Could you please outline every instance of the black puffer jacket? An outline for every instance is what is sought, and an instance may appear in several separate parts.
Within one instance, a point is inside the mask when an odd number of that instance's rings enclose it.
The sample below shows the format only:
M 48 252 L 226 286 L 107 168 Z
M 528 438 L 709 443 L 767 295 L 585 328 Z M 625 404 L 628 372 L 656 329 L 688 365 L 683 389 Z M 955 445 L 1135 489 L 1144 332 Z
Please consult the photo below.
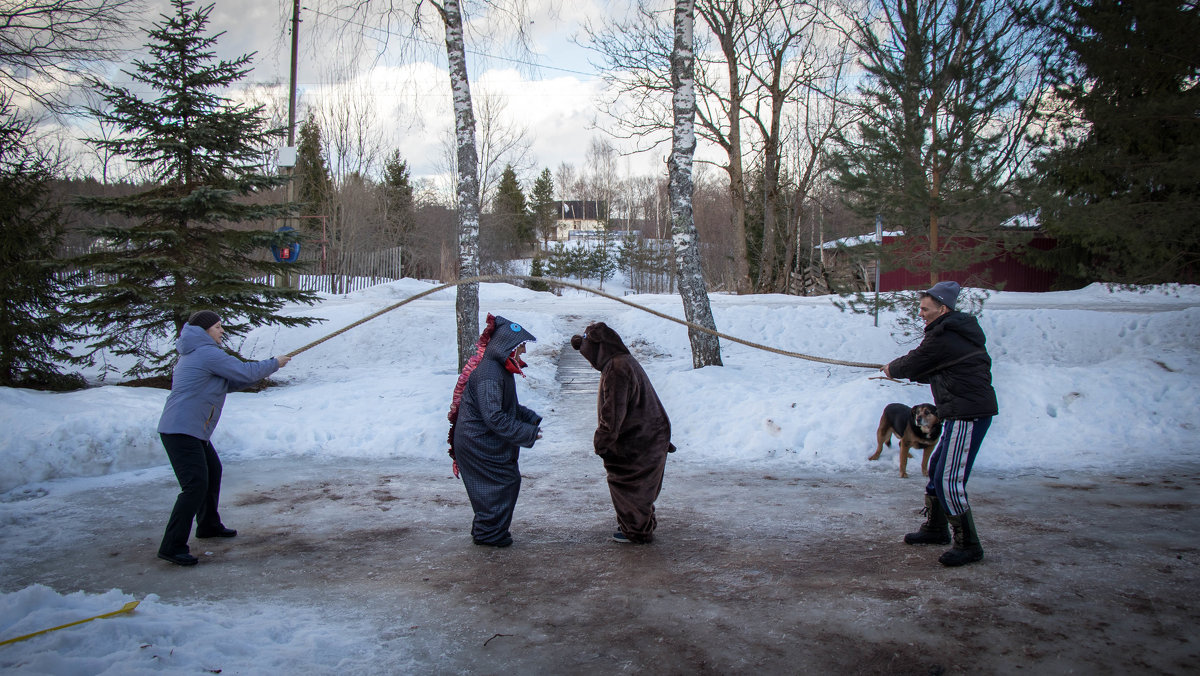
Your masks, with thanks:
M 991 382 L 991 360 L 985 348 L 986 338 L 975 317 L 961 312 L 953 311 L 927 324 L 924 338 L 918 347 L 888 364 L 888 373 L 894 378 L 911 380 L 930 384 L 935 404 L 941 419 L 958 419 L 991 416 L 998 414 L 998 403 Z

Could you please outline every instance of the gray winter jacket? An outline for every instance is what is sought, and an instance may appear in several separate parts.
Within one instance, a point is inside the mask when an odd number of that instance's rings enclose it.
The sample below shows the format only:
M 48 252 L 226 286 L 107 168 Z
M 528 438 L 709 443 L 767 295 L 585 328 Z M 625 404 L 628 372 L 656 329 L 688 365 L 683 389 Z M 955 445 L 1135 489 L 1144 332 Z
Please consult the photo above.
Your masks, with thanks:
M 159 434 L 184 434 L 205 440 L 209 440 L 220 418 L 226 394 L 249 386 L 275 372 L 279 367 L 276 358 L 255 362 L 243 362 L 224 351 L 203 328 L 189 324 L 184 326 L 176 343 L 176 349 L 180 356 L 173 372 L 171 391 L 166 401 L 157 430 Z

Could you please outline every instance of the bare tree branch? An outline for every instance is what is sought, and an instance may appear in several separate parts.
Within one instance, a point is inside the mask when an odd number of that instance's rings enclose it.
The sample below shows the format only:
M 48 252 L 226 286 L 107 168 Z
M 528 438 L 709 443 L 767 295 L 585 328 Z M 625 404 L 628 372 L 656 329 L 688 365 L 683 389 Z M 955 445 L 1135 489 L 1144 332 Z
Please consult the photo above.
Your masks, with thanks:
M 65 112 L 69 85 L 78 82 L 79 71 L 90 71 L 100 64 L 115 59 L 120 53 L 120 41 L 132 34 L 133 19 L 142 7 L 142 0 L 0 0 L 0 87 L 56 112 Z

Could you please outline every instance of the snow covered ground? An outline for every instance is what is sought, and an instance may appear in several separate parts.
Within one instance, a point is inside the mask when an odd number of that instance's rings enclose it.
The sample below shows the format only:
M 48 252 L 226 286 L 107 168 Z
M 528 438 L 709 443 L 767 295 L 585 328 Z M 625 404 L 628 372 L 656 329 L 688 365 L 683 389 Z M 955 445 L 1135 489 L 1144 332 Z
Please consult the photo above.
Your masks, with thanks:
M 982 312 L 1000 408 L 975 468 L 984 477 L 1019 473 L 1114 472 L 1200 463 L 1196 411 L 1200 409 L 1200 287 L 1174 286 L 1129 293 L 1095 285 L 1078 291 L 1040 294 L 994 292 Z M 480 288 L 481 309 L 519 322 L 539 338 L 530 351 L 528 377 L 518 384 L 521 402 L 545 415 L 543 448 L 586 445 L 588 412 L 568 411 L 553 368 L 558 352 L 588 321 L 601 318 L 617 330 L 646 367 L 672 419 L 680 466 L 767 475 L 801 473 L 855 482 L 855 475 L 888 481 L 898 472 L 895 448 L 874 464 L 867 461 L 880 411 L 889 402 L 913 404 L 931 400 L 927 387 L 872 379 L 876 372 L 792 359 L 734 344 L 723 344 L 724 367 L 693 370 L 685 328 L 605 299 L 567 290 L 562 297 L 491 283 Z M 414 302 L 301 354 L 272 378 L 278 385 L 258 393 L 231 394 L 213 441 L 228 467 L 239 463 L 406 462 L 425 468 L 444 463 L 449 396 L 455 381 L 453 290 Z M 201 599 L 182 605 L 150 593 L 134 613 L 0 647 L 0 669 L 56 674 L 203 673 L 219 662 L 225 673 L 371 671 L 372 649 L 357 638 L 371 631 L 361 618 L 290 607 L 284 616 L 269 602 L 255 598 L 234 606 Z M 0 388 L 0 542 L 18 542 L 27 532 L 71 527 L 45 521 L 71 496 L 132 482 L 169 479 L 170 470 L 154 429 L 167 392 L 108 385 L 74 393 L 54 394 Z M 912 348 L 892 337 L 894 316 L 885 314 L 876 328 L 871 317 L 840 312 L 825 298 L 714 295 L 711 302 L 720 331 L 790 351 L 859 362 L 884 363 Z M 116 589 L 99 594 L 33 584 L 0 588 L 0 640 L 116 609 L 134 596 Z M 294 349 L 431 285 L 405 280 L 288 311 L 322 317 L 325 323 L 302 329 L 259 328 L 238 342 L 243 355 L 260 359 Z M 681 314 L 678 296 L 639 295 L 631 300 L 676 316 Z M 145 656 L 170 645 L 170 658 Z M 166 517 L 170 501 L 154 506 Z

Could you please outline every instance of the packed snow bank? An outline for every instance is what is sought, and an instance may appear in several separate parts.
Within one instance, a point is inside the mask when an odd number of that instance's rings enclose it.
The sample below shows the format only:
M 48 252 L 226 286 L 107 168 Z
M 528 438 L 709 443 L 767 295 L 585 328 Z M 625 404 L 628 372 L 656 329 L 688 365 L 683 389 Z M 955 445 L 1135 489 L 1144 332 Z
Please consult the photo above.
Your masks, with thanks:
M 1077 469 L 1198 457 L 1194 413 L 1200 406 L 1200 287 L 1172 286 L 1142 292 L 1114 291 L 1095 285 L 1077 291 L 1046 294 L 992 293 L 980 321 L 988 337 L 1000 409 L 976 467 L 1007 470 L 1031 467 Z M 518 386 L 522 403 L 543 413 L 545 433 L 556 434 L 555 354 L 590 320 L 605 319 L 642 360 L 670 414 L 679 462 L 782 463 L 840 470 L 863 466 L 874 445 L 874 430 L 883 407 L 890 402 L 914 404 L 932 400 L 927 386 L 872 380 L 876 372 L 799 360 L 728 343 L 722 346 L 725 367 L 693 370 L 686 328 L 606 299 L 577 295 L 559 297 L 502 284 L 482 285 L 480 309 L 523 323 L 538 338 L 527 358 L 530 365 Z M 213 442 L 225 458 L 298 455 L 444 458 L 449 399 L 456 377 L 454 291 L 449 289 L 386 314 L 299 355 L 272 378 L 280 385 L 258 393 L 231 393 Z M 166 391 L 106 386 L 75 393 L 51 394 L 0 388 L 0 491 L 55 478 L 99 475 L 167 463 L 155 430 Z M 826 297 L 713 295 L 712 302 L 719 330 L 755 342 L 802 353 L 860 362 L 885 363 L 914 347 L 892 338 L 895 316 L 884 313 L 877 328 L 870 316 L 839 312 Z M 326 296 L 318 307 L 291 307 L 288 312 L 327 319 L 309 328 L 254 330 L 237 347 L 250 358 L 265 358 L 295 349 L 431 286 L 411 279 L 342 296 Z M 677 295 L 639 295 L 632 300 L 675 316 L 683 314 Z M 883 457 L 895 464 L 895 449 Z
M 315 609 L 277 606 L 254 601 L 239 602 L 235 613 L 223 603 L 199 603 L 182 606 L 161 603 L 156 594 L 147 595 L 131 613 L 93 621 L 41 635 L 2 647 L 0 651 L 0 670 L 13 670 L 25 674 L 135 676 L 141 674 L 182 673 L 340 673 L 371 670 L 372 643 L 361 639 L 369 630 L 363 625 L 329 617 Z M 15 592 L 0 595 L 0 641 L 118 610 L 134 597 L 115 589 L 102 594 L 73 593 L 62 595 L 43 585 L 33 585 Z M 404 664 L 388 664 L 399 673 L 405 672 Z

